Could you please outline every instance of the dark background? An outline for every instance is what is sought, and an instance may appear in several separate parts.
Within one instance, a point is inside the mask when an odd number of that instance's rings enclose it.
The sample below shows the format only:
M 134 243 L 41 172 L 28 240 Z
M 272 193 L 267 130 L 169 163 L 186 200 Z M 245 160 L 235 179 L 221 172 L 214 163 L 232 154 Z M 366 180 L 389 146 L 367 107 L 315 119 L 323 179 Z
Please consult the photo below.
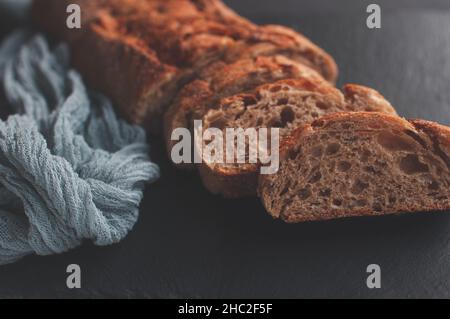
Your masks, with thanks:
M 355 219 L 288 225 L 270 218 L 256 199 L 230 201 L 208 194 L 202 187 L 197 177 L 178 173 L 167 163 L 161 142 L 154 140 L 152 144 L 152 157 L 162 166 L 162 180 L 148 187 L 142 205 L 140 219 L 133 232 L 120 244 L 104 248 L 95 247 L 88 243 L 73 252 L 51 257 L 29 257 L 15 264 L 0 267 L 0 297 L 98 297 L 207 298 L 261 298 L 338 297 L 387 298 L 450 297 L 450 216 L 446 213 L 435 213 Z M 259 23 L 281 23 L 302 31 L 334 56 L 341 69 L 340 85 L 349 81 L 377 88 L 387 97 L 403 116 L 433 120 L 450 125 L 450 0 L 375 1 L 382 6 L 382 30 L 368 30 L 365 25 L 367 0 L 228 0 L 230 5 L 244 15 Z M 82 289 L 72 291 L 66 288 L 66 267 L 73 262 L 82 267 Z M 382 271 L 382 289 L 370 290 L 366 287 L 366 266 L 373 263 L 380 264 Z M 2 17 L 3 32 L 12 18 Z

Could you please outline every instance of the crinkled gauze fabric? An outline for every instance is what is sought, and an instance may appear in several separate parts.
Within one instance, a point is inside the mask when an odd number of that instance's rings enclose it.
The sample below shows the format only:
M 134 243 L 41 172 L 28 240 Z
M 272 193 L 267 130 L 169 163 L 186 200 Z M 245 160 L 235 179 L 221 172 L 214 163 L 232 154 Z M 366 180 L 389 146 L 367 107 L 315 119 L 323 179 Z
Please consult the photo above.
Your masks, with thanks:
M 87 91 L 79 75 L 68 67 L 68 48 L 63 45 L 51 49 L 45 38 L 25 31 L 18 31 L 5 40 L 0 48 L 0 108 L 15 113 L 0 123 L 0 264 L 12 263 L 29 254 L 47 255 L 64 252 L 81 244 L 86 238 L 98 245 L 114 244 L 124 238 L 137 221 L 139 204 L 142 198 L 145 183 L 155 181 L 159 176 L 159 168 L 149 160 L 145 134 L 142 129 L 128 124 L 116 117 L 110 103 L 105 97 Z

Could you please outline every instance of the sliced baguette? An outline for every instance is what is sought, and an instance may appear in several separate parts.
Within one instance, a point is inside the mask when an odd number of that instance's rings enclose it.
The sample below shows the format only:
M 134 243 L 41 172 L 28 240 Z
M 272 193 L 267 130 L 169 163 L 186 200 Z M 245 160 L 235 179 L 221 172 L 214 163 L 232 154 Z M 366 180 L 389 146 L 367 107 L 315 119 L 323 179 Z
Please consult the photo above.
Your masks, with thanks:
M 282 219 L 288 222 L 300 222 L 359 216 L 372 216 L 410 212 L 419 212 L 445 210 L 450 209 L 450 128 L 435 123 L 424 121 L 408 121 L 396 116 L 378 113 L 359 112 L 334 114 L 326 116 L 296 131 L 283 143 L 280 172 L 274 175 L 260 176 L 258 192 L 266 209 L 273 217 Z
M 281 137 L 288 135 L 296 128 L 330 113 L 356 111 L 375 111 L 396 114 L 392 106 L 376 91 L 357 85 L 348 85 L 343 88 L 344 94 L 326 82 L 302 78 L 283 80 L 256 88 L 253 92 L 233 96 L 223 99 L 203 117 L 203 130 L 213 127 L 222 130 L 225 137 L 226 128 L 279 128 Z M 232 198 L 256 195 L 257 184 L 260 164 L 211 163 L 205 158 L 199 166 L 199 171 L 205 186 L 210 192 Z M 197 149 L 204 148 L 208 142 L 201 139 L 202 135 L 198 133 Z
M 205 69 L 196 80 L 185 86 L 178 96 L 176 100 L 169 109 L 165 116 L 165 139 L 169 156 L 170 156 L 173 145 L 178 142 L 171 139 L 172 132 L 178 128 L 184 128 L 193 129 L 193 120 L 200 120 L 211 107 L 216 107 L 218 102 L 222 98 L 246 91 L 251 90 L 260 85 L 283 79 L 292 78 L 307 78 L 315 80 L 319 82 L 326 82 L 318 73 L 302 64 L 291 60 L 283 56 L 274 56 L 270 57 L 260 56 L 253 58 L 247 58 L 241 59 L 233 63 L 218 62 Z M 189 164 L 178 164 L 177 168 L 193 169 L 195 165 Z
M 304 37 L 288 29 L 277 27 L 260 27 L 239 16 L 218 0 L 155 0 L 151 1 L 135 0 L 34 0 L 33 15 L 35 23 L 46 31 L 72 44 L 74 63 L 90 84 L 104 92 L 112 98 L 122 114 L 131 121 L 149 127 L 152 132 L 158 133 L 162 125 L 162 115 L 178 91 L 184 84 L 189 82 L 205 67 L 218 60 L 230 62 L 241 58 L 259 55 L 285 54 L 318 70 L 327 78 L 334 80 L 337 75 L 336 65 L 331 57 Z M 66 7 L 70 4 L 79 4 L 82 11 L 82 29 L 68 29 L 66 25 L 67 14 Z M 128 75 L 139 73 L 135 80 Z

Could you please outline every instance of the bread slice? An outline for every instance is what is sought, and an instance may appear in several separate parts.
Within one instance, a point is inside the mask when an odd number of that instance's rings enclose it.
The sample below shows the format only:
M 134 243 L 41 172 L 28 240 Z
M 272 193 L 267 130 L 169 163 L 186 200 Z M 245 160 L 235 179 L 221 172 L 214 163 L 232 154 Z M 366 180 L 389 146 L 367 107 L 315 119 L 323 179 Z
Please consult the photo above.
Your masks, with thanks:
M 304 37 L 287 30 L 280 31 L 275 27 L 260 27 L 239 16 L 218 0 L 154 0 L 150 1 L 138 0 L 36 0 L 33 9 L 35 22 L 43 29 L 70 43 L 72 47 L 75 64 L 89 83 L 111 97 L 123 115 L 132 122 L 145 125 L 157 133 L 162 125 L 162 115 L 178 91 L 184 84 L 189 82 L 205 67 L 219 60 L 230 62 L 241 58 L 259 55 L 269 55 L 279 52 L 311 66 L 323 73 L 326 78 L 335 79 L 337 75 L 336 65 L 331 57 Z M 65 8 L 69 3 L 80 4 L 83 13 L 82 30 L 70 30 L 65 26 L 67 15 Z M 140 76 L 135 79 L 129 77 L 136 73 Z M 142 65 L 144 70 L 138 70 Z
M 279 128 L 281 137 L 288 135 L 298 127 L 330 113 L 354 111 L 375 111 L 396 114 L 395 110 L 380 94 L 373 90 L 353 84 L 343 87 L 344 94 L 326 82 L 303 78 L 283 80 L 256 88 L 253 92 L 241 94 L 223 99 L 219 102 L 217 107 L 210 110 L 203 118 L 203 131 L 212 127 L 222 129 L 224 137 L 227 128 Z M 209 163 L 205 157 L 203 161 L 199 166 L 200 175 L 206 188 L 213 193 L 233 198 L 256 195 L 257 184 L 260 164 Z M 207 143 L 201 139 L 202 135 L 198 134 L 196 145 L 205 148 Z M 247 157 L 251 151 L 247 150 Z M 249 144 L 248 139 L 245 144 Z
M 280 170 L 278 174 L 261 176 L 259 183 L 259 194 L 266 209 L 274 217 L 290 222 L 312 221 L 357 216 L 372 216 L 401 213 L 445 210 L 450 209 L 450 128 L 435 123 L 424 121 L 408 121 L 396 116 L 378 113 L 357 112 L 328 115 L 294 132 L 283 144 Z
M 200 74 L 196 80 L 186 85 L 181 91 L 175 102 L 169 109 L 165 116 L 165 137 L 168 154 L 170 155 L 172 148 L 178 141 L 172 141 L 171 136 L 173 131 L 178 128 L 184 128 L 193 129 L 193 121 L 202 118 L 209 108 L 217 106 L 217 102 L 222 98 L 246 91 L 251 90 L 260 85 L 283 79 L 292 78 L 307 78 L 325 82 L 318 73 L 302 64 L 293 61 L 283 56 L 274 56 L 270 57 L 260 56 L 253 58 L 245 58 L 229 64 L 222 61 L 214 64 L 207 68 Z M 177 168 L 193 169 L 195 165 L 189 164 L 179 164 Z

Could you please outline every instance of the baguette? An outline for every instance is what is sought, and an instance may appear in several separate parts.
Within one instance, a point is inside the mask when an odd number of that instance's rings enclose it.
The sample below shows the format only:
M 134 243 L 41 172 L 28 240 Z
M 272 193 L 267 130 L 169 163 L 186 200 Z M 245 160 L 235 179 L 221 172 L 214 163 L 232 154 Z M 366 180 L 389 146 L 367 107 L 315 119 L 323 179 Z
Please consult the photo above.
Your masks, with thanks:
M 230 62 L 247 57 L 280 53 L 308 65 L 317 70 L 330 81 L 335 81 L 337 74 L 336 65 L 331 57 L 304 37 L 287 28 L 272 26 L 260 27 L 239 16 L 218 0 L 78 0 L 35 0 L 33 8 L 34 22 L 44 30 L 69 43 L 72 47 L 74 63 L 89 83 L 112 98 L 121 114 L 129 121 L 147 126 L 153 132 L 159 132 L 162 122 L 162 116 L 180 88 L 191 80 L 205 67 L 219 60 Z M 65 26 L 66 6 L 70 3 L 80 4 L 82 11 L 82 30 L 70 30 Z
M 372 216 L 401 213 L 445 210 L 450 209 L 450 128 L 435 123 L 424 121 L 408 121 L 399 117 L 385 114 L 360 112 L 335 114 L 326 116 L 293 132 L 283 143 L 280 171 L 277 175 L 260 176 L 258 192 L 266 209 L 273 217 L 282 219 L 288 222 L 300 222 L 359 216 Z
M 222 99 L 216 107 L 207 112 L 203 119 L 203 130 L 214 127 L 223 131 L 225 135 L 226 128 L 279 128 L 281 137 L 288 135 L 296 128 L 330 113 L 360 111 L 384 112 L 395 115 L 395 110 L 377 91 L 353 84 L 344 86 L 343 93 L 326 82 L 312 79 L 302 78 L 283 80 L 258 87 L 252 92 L 237 95 Z M 199 166 L 199 171 L 205 186 L 210 192 L 232 198 L 251 196 L 256 195 L 258 177 L 260 164 L 210 163 L 205 158 Z M 198 139 L 195 145 L 205 147 L 207 142 L 203 142 L 201 134 L 197 134 Z M 248 140 L 246 140 L 247 146 L 247 158 L 249 151 Z M 236 144 L 236 140 L 232 142 Z
M 290 222 L 310 221 L 345 217 L 449 209 L 450 205 L 450 128 L 426 121 L 407 121 L 397 117 L 394 108 L 377 91 L 357 85 L 346 85 L 342 92 L 333 86 L 339 72 L 333 58 L 301 34 L 282 26 L 272 25 L 258 26 L 237 14 L 218 0 L 34 0 L 32 13 L 36 26 L 71 45 L 74 65 L 91 85 L 111 97 L 121 115 L 131 122 L 143 125 L 154 133 L 159 133 L 163 123 L 168 152 L 176 142 L 171 140 L 171 134 L 175 128 L 193 129 L 192 122 L 197 119 L 203 121 L 203 129 L 217 128 L 223 131 L 229 128 L 279 128 L 282 136 L 280 172 L 272 175 L 258 175 L 261 164 L 213 164 L 206 161 L 197 166 L 204 184 L 210 192 L 232 198 L 259 195 L 271 216 Z M 66 28 L 67 8 L 71 4 L 78 4 L 82 11 L 82 28 L 73 30 Z M 206 145 L 200 136 L 194 143 L 202 148 Z M 186 164 L 178 167 L 193 169 L 193 165 Z M 411 194 L 415 195 L 414 202 L 408 199 Z

